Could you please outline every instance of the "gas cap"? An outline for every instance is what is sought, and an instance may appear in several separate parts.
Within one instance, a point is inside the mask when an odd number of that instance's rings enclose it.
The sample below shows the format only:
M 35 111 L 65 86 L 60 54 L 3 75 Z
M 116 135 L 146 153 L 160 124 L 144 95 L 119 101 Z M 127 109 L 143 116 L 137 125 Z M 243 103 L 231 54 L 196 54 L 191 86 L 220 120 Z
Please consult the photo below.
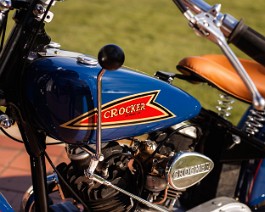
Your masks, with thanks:
M 92 66 L 96 66 L 98 63 L 98 61 L 89 57 L 84 56 L 81 56 L 77 57 L 77 62 L 82 64 Z

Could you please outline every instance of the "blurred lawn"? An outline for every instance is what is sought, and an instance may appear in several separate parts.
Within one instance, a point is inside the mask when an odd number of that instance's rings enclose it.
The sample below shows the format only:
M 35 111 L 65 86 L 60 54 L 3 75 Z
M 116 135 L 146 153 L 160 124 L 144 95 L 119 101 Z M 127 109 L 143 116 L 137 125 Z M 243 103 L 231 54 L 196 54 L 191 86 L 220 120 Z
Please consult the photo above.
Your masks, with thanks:
M 66 0 L 63 2 L 58 2 L 52 9 L 55 15 L 54 19 L 51 23 L 47 24 L 47 32 L 52 38 L 52 40 L 61 44 L 63 49 L 77 51 L 95 56 L 100 48 L 104 45 L 110 43 L 114 43 L 119 45 L 124 49 L 126 57 L 125 65 L 152 75 L 155 71 L 160 70 L 175 72 L 175 67 L 178 61 L 182 58 L 191 55 L 197 55 L 215 53 L 220 53 L 219 48 L 205 39 L 197 37 L 188 26 L 186 20 L 180 13 L 174 3 L 170 0 L 133 0 L 129 1 L 123 0 Z M 229 13 L 238 19 L 243 18 L 247 24 L 260 32 L 265 34 L 265 15 L 264 11 L 265 5 L 265 0 L 257 0 L 253 1 L 245 0 L 221 0 L 217 1 L 209 0 L 208 4 L 222 3 L 222 13 Z M 175 84 L 198 98 L 204 107 L 214 109 L 218 98 L 217 93 L 214 89 L 206 85 L 193 85 L 181 81 L 175 80 Z M 233 112 L 232 121 L 236 122 L 239 116 L 247 105 L 237 103 Z M 237 50 L 237 53 L 241 58 L 246 56 Z

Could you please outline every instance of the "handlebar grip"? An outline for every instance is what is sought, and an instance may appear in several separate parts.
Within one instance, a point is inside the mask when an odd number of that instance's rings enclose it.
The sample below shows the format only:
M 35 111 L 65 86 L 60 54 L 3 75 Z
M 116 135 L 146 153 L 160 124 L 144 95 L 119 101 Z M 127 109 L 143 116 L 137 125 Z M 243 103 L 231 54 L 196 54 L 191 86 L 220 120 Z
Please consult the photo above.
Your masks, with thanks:
M 228 42 L 233 44 L 238 48 L 256 61 L 263 65 L 265 65 L 265 37 L 243 23 L 241 19 L 230 35 L 228 39 Z

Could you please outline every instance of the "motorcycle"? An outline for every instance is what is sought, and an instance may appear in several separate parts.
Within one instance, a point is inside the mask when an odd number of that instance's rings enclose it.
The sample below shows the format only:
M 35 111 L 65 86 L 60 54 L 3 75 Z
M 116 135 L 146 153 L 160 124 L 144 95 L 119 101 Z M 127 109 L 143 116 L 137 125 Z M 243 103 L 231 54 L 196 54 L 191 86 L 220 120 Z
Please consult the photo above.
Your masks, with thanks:
M 197 0 L 173 0 L 197 33 L 208 38 L 219 45 L 247 86 L 247 91 L 243 92 L 244 84 L 234 92 L 224 89 L 224 85 L 216 84 L 215 79 L 217 74 L 210 78 L 199 72 L 194 71 L 190 58 L 183 59 L 177 67 L 183 74 L 171 73 L 160 71 L 152 77 L 122 66 L 125 58 L 122 48 L 110 43 L 100 49 L 97 59 L 85 54 L 62 50 L 57 44 L 52 42 L 45 30 L 45 22 L 50 22 L 54 16 L 50 9 L 56 1 L 34 0 L 6 0 L 0 2 L 1 14 L 1 33 L 2 37 L 0 63 L 1 106 L 5 106 L 6 110 L 0 116 L 1 127 L 7 129 L 16 122 L 31 163 L 32 186 L 26 191 L 22 201 L 21 211 L 196 211 L 250 211 L 243 198 L 239 202 L 233 198 L 214 196 L 222 173 L 223 162 L 240 161 L 241 173 L 237 191 L 238 197 L 244 197 L 248 187 L 253 181 L 253 177 L 247 176 L 249 168 L 258 167 L 257 173 L 262 173 L 261 165 L 249 163 L 264 157 L 263 129 L 255 134 L 251 133 L 257 120 L 246 120 L 251 116 L 262 117 L 265 103 L 260 91 L 246 73 L 244 68 L 226 43 L 224 36 L 231 37 L 230 41 L 262 63 L 264 58 L 259 56 L 263 51 L 261 36 L 231 16 L 221 14 L 219 5 L 211 7 L 207 3 Z M 241 126 L 235 126 L 225 119 L 225 115 L 206 110 L 200 106 L 199 101 L 184 91 L 170 84 L 175 77 L 192 82 L 207 82 L 235 97 L 253 105 L 243 117 Z M 45 150 L 47 145 L 46 140 L 48 136 L 65 144 L 66 153 L 71 163 L 62 163 L 55 167 Z M 5 43 L 4 41 L 7 19 L 9 10 L 15 10 L 14 17 L 15 25 Z M 211 61 L 225 63 L 225 59 L 220 56 L 213 57 L 207 56 L 198 60 L 207 60 L 207 67 Z M 0 197 L 0 208 L 4 211 L 12 210 L 3 197 Z M 256 201 L 260 194 L 255 194 L 253 208 L 262 209 L 263 199 Z M 54 174 L 47 175 L 45 168 L 45 157 L 54 169 Z M 63 200 L 55 203 L 50 195 L 58 192 Z M 257 48 L 253 52 L 246 48 L 245 40 Z M 168 101 L 174 96 L 176 102 Z M 264 68 L 257 63 L 253 64 L 258 67 Z M 249 95 L 249 89 L 254 98 Z M 226 73 L 223 68 L 219 71 Z

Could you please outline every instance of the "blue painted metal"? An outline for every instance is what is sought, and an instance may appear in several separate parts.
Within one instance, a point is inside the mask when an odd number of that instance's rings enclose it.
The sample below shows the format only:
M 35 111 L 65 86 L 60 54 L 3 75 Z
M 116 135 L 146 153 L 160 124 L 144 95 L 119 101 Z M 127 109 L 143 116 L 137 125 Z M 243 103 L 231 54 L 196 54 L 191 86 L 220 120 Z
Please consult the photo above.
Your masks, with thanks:
M 102 68 L 98 65 L 85 65 L 77 62 L 76 58 L 62 57 L 47 57 L 36 60 L 27 70 L 26 89 L 26 95 L 29 102 L 29 108 L 32 112 L 32 116 L 36 120 L 36 124 L 47 131 L 49 135 L 59 140 L 69 143 L 77 144 L 85 142 L 95 142 L 95 129 L 72 129 L 62 125 L 81 116 L 89 111 L 94 110 L 97 106 L 96 91 L 97 75 Z M 172 115 L 166 119 L 161 118 L 148 122 L 148 121 L 140 123 L 134 122 L 126 126 L 114 127 L 109 127 L 102 130 L 102 141 L 105 142 L 122 138 L 139 135 L 171 126 L 193 117 L 199 113 L 201 107 L 198 101 L 188 94 L 176 87 L 150 76 L 126 68 L 122 68 L 115 71 L 108 71 L 103 75 L 102 90 L 102 101 L 103 105 L 114 103 L 119 100 L 133 96 L 151 92 L 158 93 L 154 101 L 156 107 L 169 112 Z
M 0 193 L 0 211 L 3 212 L 14 212 L 13 208 L 11 206 L 3 195 L 4 194 Z
M 261 159 L 261 164 L 258 170 L 257 169 L 257 173 L 253 173 L 253 175 L 248 182 L 247 187 L 250 188 L 252 187 L 252 189 L 250 193 L 248 204 L 253 207 L 264 203 L 265 199 L 265 177 L 264 179 L 265 173 L 265 159 Z M 246 120 L 247 120 L 248 116 L 253 108 L 252 104 L 246 111 L 243 115 L 238 125 L 239 128 L 244 129 Z M 255 136 L 256 137 L 265 142 L 265 124 Z M 253 182 L 251 181 L 254 180 Z
M 265 166 L 265 162 L 264 158 L 261 162 L 261 165 L 258 171 L 255 181 L 253 185 L 253 187 L 250 198 L 249 203 L 250 206 L 255 206 L 260 204 L 264 202 L 265 200 Z

